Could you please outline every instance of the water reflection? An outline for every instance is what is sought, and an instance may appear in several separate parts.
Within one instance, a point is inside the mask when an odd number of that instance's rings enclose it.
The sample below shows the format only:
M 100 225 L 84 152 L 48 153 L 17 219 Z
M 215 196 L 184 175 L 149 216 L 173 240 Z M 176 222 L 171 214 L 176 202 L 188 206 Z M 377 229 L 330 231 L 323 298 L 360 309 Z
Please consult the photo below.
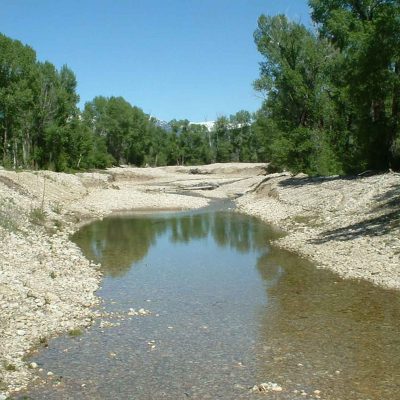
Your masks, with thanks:
M 122 276 L 136 263 L 142 260 L 148 253 L 151 246 L 155 244 L 158 237 L 168 233 L 171 244 L 176 243 L 188 243 L 192 240 L 210 237 L 221 247 L 229 247 L 243 253 L 253 250 L 264 250 L 268 239 L 278 237 L 279 233 L 271 228 L 266 233 L 266 226 L 256 219 L 221 211 L 180 215 L 170 213 L 147 215 L 116 216 L 104 219 L 101 223 L 90 224 L 84 227 L 73 236 L 72 240 L 78 242 L 86 257 L 102 264 L 104 274 L 112 276 Z

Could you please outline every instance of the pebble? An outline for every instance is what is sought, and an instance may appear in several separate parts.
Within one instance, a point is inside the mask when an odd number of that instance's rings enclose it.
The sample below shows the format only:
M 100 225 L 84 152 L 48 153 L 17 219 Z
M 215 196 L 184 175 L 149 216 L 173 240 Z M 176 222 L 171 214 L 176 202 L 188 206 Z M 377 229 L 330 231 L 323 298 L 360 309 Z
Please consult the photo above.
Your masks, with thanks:
M 278 392 L 280 392 L 284 389 L 281 386 L 276 383 L 270 382 L 266 382 L 268 383 L 262 383 L 258 385 L 254 385 L 252 389 L 251 388 L 251 392 L 258 393 Z

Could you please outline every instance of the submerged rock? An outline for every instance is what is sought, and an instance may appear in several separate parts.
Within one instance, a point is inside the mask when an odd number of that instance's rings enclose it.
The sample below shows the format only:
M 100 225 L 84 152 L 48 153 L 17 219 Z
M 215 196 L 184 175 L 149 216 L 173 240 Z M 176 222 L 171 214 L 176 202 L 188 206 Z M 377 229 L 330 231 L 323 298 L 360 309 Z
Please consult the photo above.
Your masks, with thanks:
M 251 389 L 250 391 L 253 393 L 260 393 L 265 394 L 271 392 L 280 392 L 284 389 L 281 386 L 276 383 L 270 382 L 266 382 L 268 383 L 262 383 L 258 385 L 254 385 Z

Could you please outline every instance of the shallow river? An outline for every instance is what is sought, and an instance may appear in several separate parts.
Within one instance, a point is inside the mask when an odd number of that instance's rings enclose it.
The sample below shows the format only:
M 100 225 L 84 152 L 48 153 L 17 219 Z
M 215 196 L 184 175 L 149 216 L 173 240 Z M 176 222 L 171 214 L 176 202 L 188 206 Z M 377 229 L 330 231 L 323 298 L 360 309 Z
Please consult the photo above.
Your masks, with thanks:
M 73 238 L 88 258 L 102 263 L 105 277 L 100 292 L 105 311 L 115 313 L 113 318 L 101 319 L 115 325 L 110 327 L 98 323 L 82 335 L 74 337 L 67 336 L 51 340 L 48 347 L 31 358 L 44 370 L 40 375 L 45 382 L 32 388 L 20 398 L 61 400 L 66 399 L 258 399 L 264 395 L 249 392 L 249 388 L 264 382 L 272 382 L 282 387 L 282 391 L 267 393 L 266 399 L 292 399 L 373 400 L 400 399 L 400 296 L 397 292 L 379 289 L 365 282 L 345 281 L 330 272 L 320 270 L 297 256 L 269 245 L 270 240 L 279 234 L 258 220 L 228 211 L 205 209 L 198 212 L 137 214 L 108 218 L 83 227 Z M 128 315 L 141 308 L 151 311 L 150 315 L 140 316 Z M 52 371 L 55 375 L 48 377 L 46 371 Z

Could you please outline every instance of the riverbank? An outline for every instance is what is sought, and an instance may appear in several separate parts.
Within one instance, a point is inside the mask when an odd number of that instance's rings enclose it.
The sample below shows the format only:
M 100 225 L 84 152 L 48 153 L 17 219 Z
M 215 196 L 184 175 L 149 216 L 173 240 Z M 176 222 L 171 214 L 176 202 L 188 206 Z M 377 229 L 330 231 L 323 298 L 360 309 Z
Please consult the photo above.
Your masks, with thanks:
M 390 174 L 350 179 L 328 178 L 314 179 L 286 174 L 266 175 L 264 164 L 235 164 L 231 163 L 197 167 L 131 168 L 115 168 L 105 171 L 72 175 L 46 171 L 34 172 L 20 172 L 0 171 L 0 354 L 0 393 L 25 387 L 33 375 L 24 357 L 30 349 L 44 345 L 49 337 L 90 325 L 95 315 L 93 309 L 98 300 L 95 294 L 101 279 L 97 266 L 83 257 L 80 251 L 69 239 L 69 235 L 85 222 L 119 211 L 146 209 L 194 209 L 206 206 L 211 199 L 237 198 L 238 210 L 261 218 L 285 230 L 288 235 L 278 240 L 277 244 L 313 259 L 317 266 L 331 269 L 345 277 L 367 279 L 383 287 L 400 288 L 400 224 L 399 220 L 400 174 Z
M 346 278 L 365 279 L 379 286 L 392 289 L 400 289 L 400 174 L 390 173 L 365 177 L 341 178 L 337 177 L 311 178 L 301 175 L 293 177 L 289 174 L 275 174 L 267 176 L 252 192 L 237 201 L 239 210 L 261 218 L 265 221 L 280 227 L 288 233 L 285 237 L 276 241 L 277 245 L 300 254 L 314 261 L 318 268 L 327 268 Z

